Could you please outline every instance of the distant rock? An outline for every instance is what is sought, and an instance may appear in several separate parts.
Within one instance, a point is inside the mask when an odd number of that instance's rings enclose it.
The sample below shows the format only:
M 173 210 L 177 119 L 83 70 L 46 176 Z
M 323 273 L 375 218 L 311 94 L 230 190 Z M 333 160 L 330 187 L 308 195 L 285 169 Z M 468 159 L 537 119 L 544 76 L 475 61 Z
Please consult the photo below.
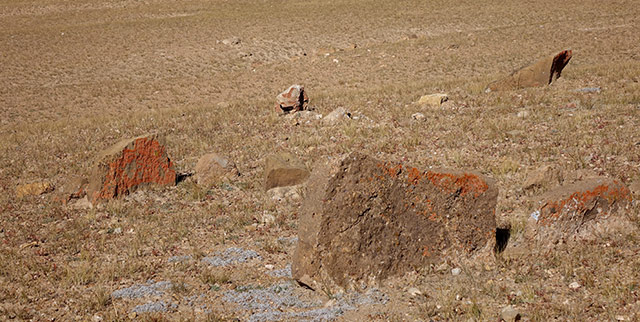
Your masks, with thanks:
M 305 110 L 307 107 L 309 102 L 309 98 L 304 88 L 304 86 L 300 85 L 291 85 L 288 89 L 277 95 L 276 100 L 276 112 L 285 114 L 293 112 L 294 113 L 298 111 Z
M 509 90 L 530 87 L 537 87 L 549 85 L 555 80 L 560 77 L 563 69 L 569 62 L 572 57 L 572 50 L 565 50 L 555 55 L 549 56 L 540 60 L 533 64 L 516 71 L 504 78 L 498 80 L 488 85 L 487 92 L 494 91 Z
M 414 269 L 440 263 L 452 255 L 459 260 L 478 254 L 490 245 L 492 250 L 496 227 L 495 214 L 497 189 L 492 181 L 475 173 L 452 170 L 436 170 L 422 171 L 415 168 L 391 162 L 386 162 L 358 153 L 353 153 L 340 160 L 334 160 L 317 164 L 308 182 L 299 222 L 299 240 L 292 266 L 293 277 L 299 282 L 317 290 L 326 289 L 337 292 L 346 289 L 360 287 L 360 284 L 403 274 Z
M 448 101 L 448 95 L 446 94 L 428 94 L 430 95 L 425 95 L 420 98 L 418 102 L 419 105 L 426 105 L 430 106 L 437 107 L 441 106 L 445 101 Z
M 277 187 L 290 186 L 299 184 L 305 181 L 309 176 L 309 172 L 305 165 L 297 158 L 292 154 L 283 152 L 281 153 L 271 155 L 266 158 L 265 171 L 265 189 L 268 190 Z
M 224 44 L 225 45 L 238 45 L 241 43 L 241 39 L 237 37 L 230 37 L 232 38 L 225 39 L 220 42 Z
M 53 191 L 55 187 L 51 183 L 47 181 L 39 182 L 19 185 L 16 188 L 16 197 L 21 198 L 27 196 L 35 196 L 44 194 Z
M 529 173 L 527 177 L 523 186 L 524 191 L 530 194 L 542 191 L 558 186 L 563 182 L 564 178 L 563 171 L 559 166 L 555 165 L 543 165 L 543 166 Z
M 501 310 L 501 314 L 500 317 L 502 321 L 507 322 L 516 322 L 521 320 L 521 317 L 519 311 L 515 308 L 510 305 L 505 307 Z
M 415 113 L 411 115 L 412 119 L 416 120 L 417 121 L 424 121 L 425 119 L 425 115 L 421 113 Z
M 99 201 L 124 196 L 139 188 L 151 185 L 176 185 L 176 174 L 173 164 L 167 154 L 164 139 L 156 134 L 150 134 L 120 141 L 106 150 L 99 154 L 92 171 L 87 192 L 90 201 L 94 204 Z
M 523 118 L 521 119 L 528 118 L 530 116 L 530 112 L 527 110 L 521 110 L 523 111 L 519 111 L 516 116 L 519 118 Z
M 629 189 L 619 181 L 607 178 L 596 178 L 557 188 L 541 196 L 538 205 L 528 220 L 525 236 L 530 242 L 549 245 L 557 243 L 600 238 L 597 236 L 625 231 L 634 227 L 624 212 L 631 203 L 631 194 Z
M 226 158 L 216 153 L 209 153 L 202 156 L 198 161 L 195 168 L 195 178 L 198 185 L 209 187 L 237 177 L 239 173 L 234 163 Z
M 343 107 L 338 107 L 327 115 L 322 119 L 323 124 L 328 125 L 332 125 L 336 123 L 341 120 L 349 118 L 349 116 L 347 110 Z

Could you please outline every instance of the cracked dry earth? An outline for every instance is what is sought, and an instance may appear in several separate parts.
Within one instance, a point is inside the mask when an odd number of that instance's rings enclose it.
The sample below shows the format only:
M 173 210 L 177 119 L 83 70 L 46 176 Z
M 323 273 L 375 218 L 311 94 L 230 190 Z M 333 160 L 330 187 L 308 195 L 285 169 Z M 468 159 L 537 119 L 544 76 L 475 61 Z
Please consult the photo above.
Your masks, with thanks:
M 409 1 L 189 0 L 94 0 L 0 0 L 0 320 L 67 321 L 170 320 L 251 321 L 296 320 L 391 321 L 496 321 L 509 306 L 526 320 L 629 321 L 640 320 L 640 239 L 637 200 L 624 215 L 632 222 L 629 232 L 618 232 L 584 243 L 529 247 L 524 235 L 537 195 L 596 174 L 627 184 L 638 198 L 640 174 L 640 8 L 634 0 L 598 1 Z M 476 266 L 456 258 L 345 293 L 305 289 L 292 281 L 290 274 L 305 186 L 277 194 L 264 191 L 265 158 L 273 152 L 291 152 L 309 169 L 319 160 L 359 152 L 387 161 L 414 165 L 420 169 L 443 168 L 470 169 L 495 180 L 499 191 L 496 212 L 502 251 Z M 55 194 L 76 176 L 88 177 L 98 154 L 118 141 L 154 132 L 165 135 L 167 152 L 182 180 L 175 186 L 150 188 L 92 207 L 75 200 L 62 204 Z M 560 77 L 547 87 L 485 92 L 486 85 L 542 58 L 569 49 L 574 54 Z M 208 187 L 198 186 L 191 175 L 200 156 L 214 151 L 235 163 L 240 176 Z M 278 116 L 273 111 L 276 95 L 295 83 L 304 85 L 313 114 Z M 538 187 L 532 194 L 523 187 L 533 172 L 548 165 L 563 173 L 553 185 Z M 449 100 L 436 108 L 416 104 L 423 95 L 447 92 Z M 16 188 L 24 183 L 56 189 L 41 195 L 16 195 Z M 340 108 L 347 116 L 330 122 L 325 116 Z

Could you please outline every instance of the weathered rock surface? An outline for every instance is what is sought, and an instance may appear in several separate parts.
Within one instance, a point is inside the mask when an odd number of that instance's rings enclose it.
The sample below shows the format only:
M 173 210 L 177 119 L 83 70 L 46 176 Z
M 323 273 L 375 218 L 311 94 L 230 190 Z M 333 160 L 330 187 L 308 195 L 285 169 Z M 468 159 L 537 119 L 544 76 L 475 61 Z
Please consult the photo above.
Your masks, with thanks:
M 198 161 L 195 168 L 195 178 L 198 185 L 204 186 L 208 187 L 231 179 L 238 176 L 239 172 L 235 164 L 226 158 L 216 153 L 210 153 L 202 156 Z
M 572 50 L 565 50 L 557 54 L 547 57 L 531 65 L 518 70 L 506 77 L 496 81 L 488 85 L 488 90 L 492 91 L 509 90 L 530 87 L 538 87 L 548 85 L 561 76 L 561 72 L 568 63 L 572 57 Z
M 418 102 L 418 104 L 422 105 L 426 105 L 438 107 L 443 103 L 448 100 L 448 95 L 446 94 L 428 94 L 430 95 L 425 95 L 420 98 Z
M 21 198 L 27 196 L 35 196 L 43 194 L 50 192 L 54 190 L 54 186 L 49 182 L 38 182 L 26 184 L 18 185 L 16 188 L 16 197 Z
M 545 165 L 528 174 L 528 175 L 522 188 L 528 193 L 533 193 L 538 192 L 552 188 L 559 185 L 563 183 L 564 178 L 562 169 L 556 165 Z
M 535 243 L 549 244 L 594 238 L 599 234 L 621 231 L 634 226 L 629 221 L 623 210 L 629 206 L 631 201 L 631 194 L 629 189 L 619 181 L 607 178 L 595 178 L 555 189 L 541 196 L 537 208 L 531 215 L 527 224 L 526 238 Z
M 173 164 L 167 154 L 164 139 L 156 134 L 150 134 L 120 141 L 99 155 L 92 171 L 87 192 L 90 201 L 95 204 L 101 200 L 119 197 L 134 191 L 139 188 L 150 185 L 175 185 L 176 175 Z
M 378 160 L 360 153 L 354 153 L 341 160 L 322 163 L 316 166 L 309 180 L 299 224 L 299 240 L 292 267 L 293 277 L 300 282 L 315 289 L 345 289 L 362 282 L 366 283 L 396 275 L 433 263 L 441 262 L 449 256 L 465 258 L 486 246 L 495 234 L 495 209 L 497 197 L 497 190 L 492 181 L 474 173 L 450 170 L 421 171 L 415 168 Z
M 306 109 L 309 102 L 309 99 L 303 85 L 291 85 L 288 89 L 277 95 L 276 100 L 276 110 L 278 113 L 282 113 L 286 114 L 292 112 L 300 111 Z
M 279 187 L 296 185 L 302 183 L 308 178 L 310 173 L 302 161 L 301 161 L 292 154 L 285 152 L 271 155 L 266 158 L 265 173 L 265 189 L 268 190 L 272 188 Z

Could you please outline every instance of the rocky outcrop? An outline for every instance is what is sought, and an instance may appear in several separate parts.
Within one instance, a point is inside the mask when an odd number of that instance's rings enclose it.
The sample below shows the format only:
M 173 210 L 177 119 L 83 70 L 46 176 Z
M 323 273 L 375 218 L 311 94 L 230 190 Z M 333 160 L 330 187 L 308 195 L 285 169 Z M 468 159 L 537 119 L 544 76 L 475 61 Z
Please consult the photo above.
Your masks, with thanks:
M 425 95 L 420 98 L 418 102 L 419 105 L 426 105 L 436 107 L 438 107 L 448 100 L 448 95 L 446 94 L 428 94 L 430 95 Z
M 510 90 L 528 87 L 538 87 L 548 85 L 561 76 L 562 71 L 569 62 L 572 57 L 572 50 L 565 50 L 557 54 L 547 57 L 531 65 L 518 70 L 506 77 L 489 84 L 487 89 L 490 91 Z
M 494 239 L 496 226 L 495 213 L 497 190 L 492 180 L 471 172 L 451 170 L 434 170 L 424 171 L 400 164 L 386 162 L 358 153 L 353 153 L 340 161 L 326 162 L 316 166 L 309 180 L 299 224 L 299 241 L 292 265 L 293 277 L 301 283 L 315 289 L 345 289 L 361 283 L 382 279 L 434 263 L 442 262 L 449 256 L 468 257 L 488 245 Z
M 167 154 L 164 139 L 156 134 L 151 134 L 123 140 L 104 151 L 99 155 L 92 171 L 87 192 L 90 201 L 94 204 L 102 200 L 119 197 L 130 193 L 141 187 L 152 185 L 176 185 L 176 174 L 173 164 Z
M 528 240 L 535 243 L 549 244 L 594 238 L 599 234 L 613 232 L 633 226 L 629 221 L 623 210 L 631 204 L 631 191 L 623 184 L 616 180 L 605 178 L 594 178 L 570 185 L 557 188 L 541 196 L 535 211 L 530 216 L 525 234 Z

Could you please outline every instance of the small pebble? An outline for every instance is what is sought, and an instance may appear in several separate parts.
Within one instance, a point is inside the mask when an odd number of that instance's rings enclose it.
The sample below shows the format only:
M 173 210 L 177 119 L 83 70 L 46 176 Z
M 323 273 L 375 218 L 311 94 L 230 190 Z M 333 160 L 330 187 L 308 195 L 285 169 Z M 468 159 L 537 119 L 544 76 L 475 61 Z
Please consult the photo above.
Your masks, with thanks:
M 575 290 L 581 287 L 581 285 L 577 282 L 571 282 L 573 283 L 569 284 L 569 288 L 573 290 Z
M 456 276 L 460 274 L 461 273 L 461 269 L 459 268 L 453 268 L 451 271 L 452 275 Z

